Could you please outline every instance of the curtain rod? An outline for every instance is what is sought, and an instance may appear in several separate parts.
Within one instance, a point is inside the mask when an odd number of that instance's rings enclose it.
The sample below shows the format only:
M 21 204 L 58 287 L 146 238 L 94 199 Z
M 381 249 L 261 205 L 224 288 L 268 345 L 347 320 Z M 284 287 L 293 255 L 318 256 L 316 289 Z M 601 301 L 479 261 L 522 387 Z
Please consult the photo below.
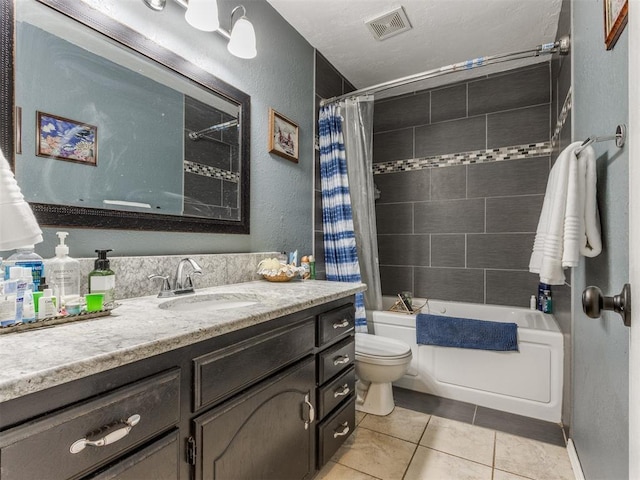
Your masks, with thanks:
M 321 100 L 320 105 L 322 106 L 334 102 L 364 94 L 373 94 L 393 88 L 433 78 L 458 71 L 467 70 L 490 65 L 546 54 L 552 54 L 557 52 L 561 55 L 568 55 L 570 47 L 570 40 L 567 34 L 555 42 L 539 45 L 533 49 L 497 55 L 481 57 L 449 65 L 378 84 L 351 92 L 343 95 Z

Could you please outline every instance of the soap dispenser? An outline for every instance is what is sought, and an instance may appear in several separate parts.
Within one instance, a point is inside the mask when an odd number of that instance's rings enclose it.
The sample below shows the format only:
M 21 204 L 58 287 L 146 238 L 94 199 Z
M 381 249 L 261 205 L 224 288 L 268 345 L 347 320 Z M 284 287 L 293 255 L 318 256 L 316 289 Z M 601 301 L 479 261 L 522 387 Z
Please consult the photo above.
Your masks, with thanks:
M 110 268 L 110 261 L 107 257 L 107 253 L 111 251 L 111 249 L 105 249 L 101 250 L 95 250 L 99 257 L 95 261 L 93 271 L 89 273 L 89 293 L 104 293 L 104 307 L 108 309 L 113 307 L 113 305 L 115 298 L 115 274 Z
M 79 300 L 80 294 L 80 263 L 75 259 L 69 257 L 69 247 L 64 243 L 69 232 L 56 232 L 60 242 L 56 247 L 55 252 L 56 256 L 46 262 L 45 267 L 47 271 L 47 278 L 53 289 L 55 295 L 58 299 L 60 303 L 57 307 L 60 309 L 69 302 Z

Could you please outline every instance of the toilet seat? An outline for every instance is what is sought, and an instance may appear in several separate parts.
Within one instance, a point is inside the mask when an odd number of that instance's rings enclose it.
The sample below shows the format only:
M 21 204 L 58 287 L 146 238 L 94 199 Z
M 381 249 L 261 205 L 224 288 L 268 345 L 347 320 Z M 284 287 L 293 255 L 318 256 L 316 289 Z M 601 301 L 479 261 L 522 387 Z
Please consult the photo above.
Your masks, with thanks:
M 399 365 L 407 362 L 407 358 L 412 356 L 411 348 L 403 342 L 394 339 L 363 333 L 355 333 L 355 348 L 356 360 L 371 364 L 384 365 Z

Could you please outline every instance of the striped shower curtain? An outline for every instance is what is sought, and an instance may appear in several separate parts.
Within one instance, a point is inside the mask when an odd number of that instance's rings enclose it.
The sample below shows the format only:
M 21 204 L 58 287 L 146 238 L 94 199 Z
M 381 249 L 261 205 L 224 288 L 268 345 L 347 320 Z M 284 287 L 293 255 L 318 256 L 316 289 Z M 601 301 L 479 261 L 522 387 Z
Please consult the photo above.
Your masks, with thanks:
M 361 278 L 356 246 L 347 173 L 347 167 L 340 109 L 336 103 L 321 107 L 319 115 L 321 180 L 324 236 L 325 262 L 327 281 L 360 282 Z M 363 293 L 357 293 L 355 299 L 356 310 L 355 317 L 356 332 L 367 332 L 366 318 Z

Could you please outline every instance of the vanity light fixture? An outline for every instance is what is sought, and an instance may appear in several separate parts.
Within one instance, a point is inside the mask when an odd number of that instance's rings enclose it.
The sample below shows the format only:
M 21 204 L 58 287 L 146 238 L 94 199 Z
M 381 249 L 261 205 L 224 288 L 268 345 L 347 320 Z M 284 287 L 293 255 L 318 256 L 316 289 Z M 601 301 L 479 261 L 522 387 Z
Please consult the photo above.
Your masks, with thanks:
M 173 0 L 186 9 L 185 19 L 193 27 L 203 31 L 214 31 L 229 40 L 227 48 L 232 55 L 245 59 L 255 58 L 257 54 L 255 31 L 252 24 L 246 17 L 246 10 L 244 6 L 240 5 L 234 8 L 231 14 L 231 33 L 220 27 L 217 0 Z M 166 0 L 142 0 L 145 5 L 155 11 L 162 11 L 166 5 Z M 242 8 L 242 16 L 233 24 L 234 14 Z

